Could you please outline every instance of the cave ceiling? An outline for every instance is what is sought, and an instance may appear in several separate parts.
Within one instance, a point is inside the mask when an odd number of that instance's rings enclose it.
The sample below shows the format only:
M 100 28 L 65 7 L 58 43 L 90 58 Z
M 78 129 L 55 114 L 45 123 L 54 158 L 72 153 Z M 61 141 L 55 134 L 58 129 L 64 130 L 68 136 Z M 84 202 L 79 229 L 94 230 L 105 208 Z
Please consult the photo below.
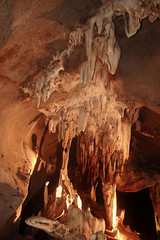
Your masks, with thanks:
M 159 0 L 128 1 L 84 0 L 26 0 L 1 0 L 0 5 L 0 121 L 0 210 L 4 216 L 0 220 L 0 226 L 4 225 L 14 214 L 26 198 L 30 179 L 36 168 L 38 173 L 43 167 L 44 171 L 37 182 L 31 181 L 35 189 L 40 189 L 47 178 L 47 174 L 56 172 L 55 160 L 60 150 L 62 154 L 62 161 L 59 168 L 61 181 L 68 177 L 68 165 L 73 138 L 77 140 L 77 163 L 76 167 L 79 177 L 75 184 L 80 190 L 85 192 L 95 201 L 96 195 L 97 179 L 101 179 L 102 185 L 108 182 L 116 185 L 119 191 L 135 192 L 148 187 L 152 187 L 160 181 L 160 94 L 160 4 Z M 56 187 L 51 185 L 50 189 Z M 87 173 L 87 181 L 85 177 Z

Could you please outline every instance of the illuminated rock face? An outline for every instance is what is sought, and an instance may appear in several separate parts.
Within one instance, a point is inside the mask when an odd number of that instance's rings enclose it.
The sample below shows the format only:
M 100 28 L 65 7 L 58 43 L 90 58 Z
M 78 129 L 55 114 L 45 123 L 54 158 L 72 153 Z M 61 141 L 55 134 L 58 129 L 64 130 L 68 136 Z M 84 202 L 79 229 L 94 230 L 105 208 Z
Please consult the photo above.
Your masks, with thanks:
M 99 182 L 105 188 L 106 184 L 115 185 L 120 191 L 137 191 L 146 187 L 153 187 L 159 180 L 159 160 L 160 154 L 157 148 L 159 141 L 159 92 L 160 86 L 159 82 L 160 74 L 159 68 L 160 56 L 159 40 L 160 34 L 159 10 L 160 4 L 159 0 L 151 1 L 95 1 L 69 1 L 43 0 L 26 1 L 18 0 L 11 3 L 5 0 L 0 3 L 1 18 L 0 51 L 0 112 L 1 137 L 0 152 L 0 211 L 2 215 L 0 222 L 1 228 L 13 215 L 27 197 L 30 177 L 32 178 L 29 199 L 45 184 L 48 178 L 52 179 L 48 187 L 49 195 L 53 194 L 58 184 L 62 184 L 73 198 L 74 188 L 78 191 L 84 192 L 94 203 L 98 198 L 96 194 Z M 69 179 L 68 166 L 72 144 L 77 137 L 76 165 L 73 183 Z M 52 215 L 49 206 L 53 207 L 54 200 L 48 204 L 48 216 Z M 55 176 L 56 183 L 52 184 Z M 38 178 L 34 178 L 36 171 Z M 154 159 L 153 164 L 149 163 Z M 155 213 L 159 216 L 159 211 Z

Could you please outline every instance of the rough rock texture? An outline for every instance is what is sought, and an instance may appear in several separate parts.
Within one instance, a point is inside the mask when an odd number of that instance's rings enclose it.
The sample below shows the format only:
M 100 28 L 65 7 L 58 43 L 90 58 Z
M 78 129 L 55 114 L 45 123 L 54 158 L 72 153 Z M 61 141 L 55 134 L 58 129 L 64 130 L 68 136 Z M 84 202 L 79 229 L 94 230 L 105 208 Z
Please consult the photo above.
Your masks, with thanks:
M 84 212 L 78 208 L 72 205 L 69 208 L 67 217 L 65 221 L 66 222 L 60 223 L 56 220 L 49 220 L 43 217 L 32 217 L 26 220 L 27 224 L 44 230 L 49 234 L 54 237 L 57 237 L 68 240 L 77 239 L 82 239 L 77 237 L 79 236 L 84 237 L 84 239 L 89 239 L 91 235 L 99 231 L 103 232 L 104 234 L 105 228 L 105 223 L 104 219 L 98 219 L 94 217 L 93 216 L 90 211 L 86 211 Z
M 13 1 L 3 0 L 0 4 L 0 124 L 0 186 L 0 211 L 2 216 L 0 220 L 0 226 L 2 230 L 4 226 L 15 213 L 19 216 L 23 202 L 23 210 L 28 202 L 33 204 L 32 200 L 36 193 L 42 189 L 46 189 L 46 181 L 49 181 L 45 199 L 44 215 L 46 214 L 55 216 L 55 193 L 57 186 L 61 185 L 65 196 L 71 201 L 76 198 L 78 191 L 81 196 L 84 209 L 91 206 L 91 202 L 100 202 L 104 204 L 106 213 L 112 209 L 113 202 L 108 203 L 110 196 L 114 191 L 106 190 L 108 186 L 116 186 L 118 190 L 135 192 L 147 187 L 153 187 L 151 191 L 154 205 L 157 210 L 157 200 L 153 197 L 159 189 L 153 186 L 159 182 L 159 162 L 160 158 L 159 145 L 159 134 L 160 108 L 159 95 L 160 85 L 159 81 L 160 45 L 159 39 L 160 35 L 160 0 L 131 1 L 127 0 L 120 1 L 90 0 L 75 1 L 67 0 L 62 1 L 56 0 L 17 0 Z M 159 212 L 155 209 L 155 212 L 159 220 Z M 76 153 L 72 153 L 75 148 Z

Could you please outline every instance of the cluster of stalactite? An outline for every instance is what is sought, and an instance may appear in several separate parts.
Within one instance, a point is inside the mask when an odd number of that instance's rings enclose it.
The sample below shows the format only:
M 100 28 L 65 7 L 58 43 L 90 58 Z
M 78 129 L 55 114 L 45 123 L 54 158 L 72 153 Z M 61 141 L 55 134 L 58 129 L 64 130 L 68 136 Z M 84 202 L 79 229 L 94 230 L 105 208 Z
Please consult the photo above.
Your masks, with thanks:
M 75 46 L 84 46 L 86 50 L 87 61 L 82 64 L 79 73 L 80 80 L 86 84 L 96 79 L 98 70 L 97 63 L 98 59 L 111 74 L 115 74 L 119 62 L 121 51 L 115 36 L 115 29 L 114 20 L 116 16 L 123 16 L 125 24 L 125 32 L 128 37 L 133 36 L 137 32 L 141 25 L 143 19 L 148 17 L 151 22 L 155 21 L 160 15 L 159 8 L 160 2 L 156 0 L 152 1 L 147 0 L 143 1 L 134 0 L 134 1 L 125 0 L 123 1 L 111 0 L 109 1 L 103 1 L 103 5 L 89 18 L 86 24 L 82 24 L 71 31 L 69 35 L 67 48 L 61 52 L 54 53 L 52 59 L 46 68 L 36 74 L 29 80 L 27 84 L 22 85 L 22 90 L 32 98 L 36 97 L 38 101 L 37 107 L 40 107 L 41 99 L 44 103 L 48 100 L 51 94 L 61 83 L 65 84 L 65 73 L 62 80 L 60 72 L 65 72 L 65 58 L 69 59 L 71 54 L 73 51 Z
M 57 153 L 54 153 L 53 159 L 47 158 L 47 165 L 41 158 L 44 156 L 43 149 L 45 145 L 41 144 L 39 151 L 39 165 L 36 166 L 39 172 L 43 164 L 48 170 L 48 176 L 44 191 L 44 210 L 39 220 L 33 217 L 31 226 L 43 229 L 42 226 L 45 226 L 46 217 L 53 221 L 54 225 L 58 224 L 59 228 L 68 228 L 62 225 L 66 220 L 66 216 L 68 216 L 69 207 L 75 205 L 78 209 L 80 200 L 78 193 L 87 196 L 82 199 L 82 207 L 83 211 L 88 211 L 89 204 L 87 198 L 91 201 L 98 204 L 102 204 L 104 208 L 105 230 L 101 236 L 105 237 L 104 233 L 109 236 L 117 238 L 118 230 L 118 223 L 116 215 L 116 186 L 121 176 L 125 162 L 128 158 L 132 124 L 136 121 L 139 115 L 139 109 L 128 110 L 125 104 L 121 105 L 115 101 L 115 97 L 112 91 L 107 96 L 102 98 L 99 94 L 98 87 L 92 86 L 92 90 L 95 93 L 92 99 L 75 99 L 76 101 L 69 102 L 65 105 L 55 104 L 55 108 L 49 109 L 53 111 L 47 117 L 47 110 L 45 117 L 47 125 L 43 135 L 43 143 L 49 134 L 57 140 Z M 76 139 L 76 150 L 74 176 L 69 176 L 70 161 L 73 161 L 71 154 L 74 140 Z M 97 234 L 93 229 L 87 228 L 86 239 L 91 235 Z M 77 101 L 83 103 L 85 100 L 85 110 L 82 106 L 76 105 Z M 66 239 L 74 239 L 75 235 L 73 237 L 66 232 Z M 62 223 L 55 222 L 58 216 L 62 217 Z M 54 226 L 51 231 L 54 236 L 57 230 Z M 105 90 L 101 84 L 100 86 L 101 92 Z M 56 194 L 59 188 L 61 192 L 59 196 Z M 45 224 L 36 225 L 37 221 Z M 77 227 L 75 234 L 80 233 Z M 61 158 L 56 154 L 60 151 Z M 82 90 L 82 94 L 87 95 Z M 97 228 L 97 232 L 102 229 Z M 101 193 L 101 199 L 98 198 Z M 50 228 L 45 231 L 49 232 Z M 58 145 L 61 145 L 59 150 Z
M 129 157 L 129 153 L 132 124 L 138 119 L 139 111 L 134 106 L 130 106 L 126 103 L 117 101 L 117 96 L 112 85 L 109 81 L 109 74 L 114 75 L 116 71 L 120 57 L 120 49 L 115 34 L 114 17 L 122 15 L 124 18 L 126 35 L 130 37 L 135 34 L 140 27 L 140 21 L 149 16 L 149 21 L 153 21 L 160 16 L 159 9 L 160 2 L 156 1 L 128 1 L 130 0 L 118 1 L 114 1 L 102 1 L 103 5 L 85 23 L 71 31 L 68 38 L 68 45 L 66 49 L 61 52 L 53 54 L 53 58 L 47 67 L 38 73 L 31 77 L 27 84 L 22 86 L 22 90 L 31 98 L 37 97 L 38 101 L 37 106 L 41 112 L 45 114 L 49 132 L 53 133 L 58 132 L 58 141 L 62 143 L 62 165 L 60 170 L 58 186 L 62 186 L 62 191 L 70 203 L 74 203 L 77 207 L 77 194 L 73 185 L 78 185 L 80 189 L 82 185 L 86 184 L 86 191 L 93 201 L 97 201 L 96 193 L 99 182 L 101 182 L 105 210 L 107 231 L 112 234 L 112 230 L 116 230 L 116 184 L 119 183 L 125 162 Z M 65 70 L 65 58 L 69 59 L 72 52 L 75 46 L 85 46 L 87 60 L 82 63 L 78 63 L 80 66 L 78 71 L 71 76 L 72 81 L 68 81 L 69 77 Z M 70 150 L 72 142 L 71 140 L 78 136 L 77 162 L 78 166 L 76 173 L 79 177 L 74 184 L 70 180 L 68 174 L 68 166 Z M 47 107 L 41 107 L 41 100 L 47 103 L 52 93 L 58 91 L 59 83 L 66 94 L 64 98 L 55 99 L 48 104 Z M 74 89 L 78 86 L 80 90 L 78 92 Z

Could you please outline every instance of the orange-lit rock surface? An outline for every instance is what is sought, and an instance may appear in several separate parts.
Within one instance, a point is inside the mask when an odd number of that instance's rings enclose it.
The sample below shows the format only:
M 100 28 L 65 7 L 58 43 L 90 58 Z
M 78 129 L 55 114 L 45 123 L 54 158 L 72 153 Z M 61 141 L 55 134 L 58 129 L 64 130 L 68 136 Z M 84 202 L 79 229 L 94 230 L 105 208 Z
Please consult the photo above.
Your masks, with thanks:
M 97 217 L 107 218 L 101 213 L 110 211 L 112 204 L 107 205 L 109 197 L 105 197 L 103 202 L 103 189 L 109 184 L 124 192 L 135 192 L 148 187 L 152 187 L 152 200 L 156 209 L 157 203 L 154 197 L 159 187 L 154 190 L 154 185 L 160 181 L 159 171 L 160 163 L 159 139 L 160 107 L 160 100 L 159 95 L 160 85 L 159 81 L 160 77 L 160 45 L 159 41 L 160 33 L 160 4 L 159 0 L 132 1 L 126 0 L 121 1 L 91 0 L 74 1 L 68 0 L 1 0 L 0 5 L 0 165 L 0 226 L 2 235 L 9 234 L 8 221 L 12 227 L 12 222 L 18 219 L 28 203 L 33 203 L 38 191 L 45 192 L 45 205 L 36 209 L 35 215 L 41 214 L 55 217 L 59 212 L 55 208 L 56 201 L 55 192 L 58 185 L 62 185 L 65 196 L 69 196 L 69 200 L 78 193 L 82 199 L 83 210 L 90 207 Z M 159 211 L 155 210 L 155 215 L 159 217 Z M 99 207 L 95 207 L 98 202 L 102 203 Z

